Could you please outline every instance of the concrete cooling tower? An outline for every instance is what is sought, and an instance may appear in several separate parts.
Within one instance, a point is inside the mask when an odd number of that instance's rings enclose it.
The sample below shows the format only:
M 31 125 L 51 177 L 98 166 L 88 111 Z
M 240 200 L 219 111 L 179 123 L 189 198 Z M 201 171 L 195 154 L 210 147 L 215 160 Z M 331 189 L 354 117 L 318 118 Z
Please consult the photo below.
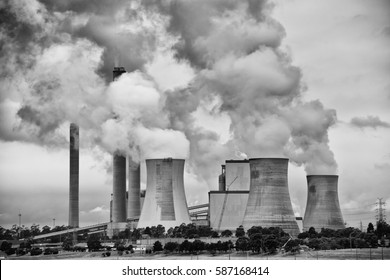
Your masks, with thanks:
M 76 124 L 72 123 L 70 125 L 70 165 L 69 198 L 69 216 L 68 225 L 71 227 L 79 227 L 79 128 Z
M 183 223 L 187 224 L 191 222 L 187 206 L 186 195 L 185 195 L 183 175 L 184 173 L 184 159 L 176 159 L 169 158 L 165 159 L 146 159 L 147 177 L 147 181 L 146 194 L 139 221 L 137 228 L 143 228 L 160 225 L 160 224 L 164 226 L 167 231 L 171 227 L 178 226 Z
M 288 159 L 282 158 L 258 158 L 249 160 L 250 168 L 250 188 L 248 201 L 243 221 L 243 225 L 246 231 L 253 226 L 270 227 L 280 227 L 286 232 L 294 236 L 299 235 L 299 229 L 293 211 L 288 188 L 288 181 L 287 177 L 288 167 Z
M 303 225 L 303 230 L 308 231 L 310 227 L 314 227 L 318 232 L 322 228 L 337 229 L 341 229 L 345 228 L 339 204 L 338 193 L 338 175 L 313 175 L 307 176 L 308 190 L 307 202 Z

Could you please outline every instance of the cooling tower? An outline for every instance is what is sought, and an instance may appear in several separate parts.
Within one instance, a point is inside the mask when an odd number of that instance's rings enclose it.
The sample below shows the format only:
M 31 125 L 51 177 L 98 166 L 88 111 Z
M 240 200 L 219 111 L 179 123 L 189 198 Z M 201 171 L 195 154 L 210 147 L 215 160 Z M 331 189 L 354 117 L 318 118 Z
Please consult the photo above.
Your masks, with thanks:
M 68 222 L 70 227 L 79 227 L 79 128 L 76 124 L 72 123 L 70 125 L 70 171 L 69 194 L 69 218 Z
M 299 229 L 295 219 L 289 194 L 287 174 L 288 170 L 288 159 L 282 158 L 260 158 L 249 160 L 250 168 L 250 188 L 248 201 L 243 221 L 243 227 L 247 230 L 253 226 L 270 227 L 280 227 L 286 232 L 294 236 L 299 235 Z
M 303 224 L 303 230 L 308 231 L 310 227 L 314 227 L 319 232 L 322 228 L 337 229 L 341 229 L 345 228 L 339 204 L 338 193 L 338 175 L 312 175 L 307 177 L 308 189 L 307 204 Z
M 169 159 L 150 159 L 146 160 L 147 176 L 147 183 L 146 194 L 137 228 L 143 228 L 152 226 L 163 225 L 167 231 L 171 227 L 179 226 L 183 223 L 187 224 L 191 222 L 188 210 L 184 187 L 184 182 L 183 178 L 184 170 L 184 160 L 168 158 Z
M 128 166 L 128 208 L 127 206 L 128 212 L 127 217 L 131 219 L 135 218 L 139 218 L 140 214 L 140 164 L 135 162 L 129 157 L 128 160 L 129 161 Z

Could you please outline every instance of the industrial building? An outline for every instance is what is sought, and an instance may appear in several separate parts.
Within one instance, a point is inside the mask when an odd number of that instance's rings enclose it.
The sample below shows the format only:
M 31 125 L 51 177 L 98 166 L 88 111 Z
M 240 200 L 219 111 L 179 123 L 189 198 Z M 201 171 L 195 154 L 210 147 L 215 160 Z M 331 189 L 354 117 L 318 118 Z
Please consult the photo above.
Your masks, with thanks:
M 188 210 L 187 202 L 184 187 L 184 159 L 177 159 L 168 158 L 164 159 L 146 159 L 147 177 L 146 197 L 145 198 L 137 228 L 144 228 L 150 226 L 163 225 L 166 229 L 177 226 L 183 223 L 187 224 L 191 222 Z
M 319 231 L 323 228 L 327 228 L 336 230 L 345 228 L 345 227 L 340 208 L 338 196 L 338 175 L 311 175 L 307 177 L 307 183 L 308 191 L 306 208 L 303 223 L 303 230 L 308 231 L 310 227 L 312 227 Z

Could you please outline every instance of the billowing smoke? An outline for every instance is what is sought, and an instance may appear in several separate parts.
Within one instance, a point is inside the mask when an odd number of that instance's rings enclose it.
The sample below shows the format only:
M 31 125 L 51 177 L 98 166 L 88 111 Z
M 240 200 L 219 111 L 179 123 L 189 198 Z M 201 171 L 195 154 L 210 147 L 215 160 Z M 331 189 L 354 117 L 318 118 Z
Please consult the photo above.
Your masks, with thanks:
M 1 87 L 2 94 L 0 107 L 3 121 L 0 128 L 1 138 L 9 141 L 16 140 L 33 142 L 50 146 L 66 145 L 69 122 L 79 123 L 84 145 L 93 146 L 97 145 L 110 153 L 119 150 L 126 154 L 131 154 L 135 160 L 144 157 L 188 157 L 189 144 L 184 134 L 171 128 L 164 108 L 165 96 L 151 77 L 141 71 L 147 57 L 152 55 L 159 37 L 151 32 L 159 32 L 153 24 L 161 23 L 157 16 L 148 21 L 151 25 L 143 24 L 144 12 L 137 8 L 136 4 L 125 1 L 117 1 L 112 5 L 102 1 L 90 5 L 79 1 L 60 1 L 45 5 L 37 1 L 28 1 L 29 5 L 23 1 L 7 1 L 0 7 L 5 23 L 1 31 L 3 39 L 1 62 L 5 67 L 0 70 L 2 78 Z M 112 70 L 115 63 L 134 71 L 123 75 L 112 83 Z
M 285 34 L 284 28 L 271 17 L 272 5 L 267 1 L 206 0 L 136 1 L 77 1 L 16 0 L 1 2 L 0 9 L 1 30 L 0 113 L 2 120 L 0 127 L 0 138 L 7 141 L 28 141 L 55 146 L 66 144 L 68 122 L 79 123 L 84 145 L 98 146 L 111 153 L 118 150 L 131 155 L 136 159 L 166 157 L 188 157 L 191 171 L 207 181 L 210 188 L 215 186 L 220 163 L 243 153 L 249 157 L 288 157 L 298 165 L 304 165 L 308 174 L 335 174 L 337 166 L 328 144 L 328 130 L 336 121 L 336 111 L 324 108 L 319 100 L 304 102 L 302 96 L 306 89 L 302 83 L 300 69 L 292 65 L 289 55 L 281 49 L 281 43 Z M 164 92 L 144 67 L 158 55 L 167 50 L 178 60 L 188 62 L 195 74 L 189 85 Z M 195 116 L 199 108 L 207 109 L 210 116 L 228 118 L 230 125 L 229 138 L 226 142 L 217 132 L 199 125 Z M 128 72 L 115 81 L 111 82 L 113 66 L 124 66 Z
M 170 1 L 161 3 L 160 1 L 146 1 L 146 6 L 150 9 L 169 16 L 168 32 L 180 38 L 173 46 L 177 58 L 189 61 L 198 71 L 191 87 L 168 94 L 167 105 L 173 127 L 177 129 L 183 129 L 191 142 L 191 157 L 198 169 L 205 166 L 203 160 L 211 156 L 210 160 L 222 160 L 234 156 L 234 147 L 251 157 L 273 157 L 286 156 L 299 165 L 304 164 L 307 174 L 334 174 L 338 168 L 328 144 L 328 129 L 337 121 L 335 110 L 325 109 L 319 100 L 303 103 L 301 94 L 306 90 L 301 81 L 301 73 L 299 68 L 293 66 L 287 53 L 283 52 L 280 45 L 285 33 L 284 28 L 270 16 L 272 5 L 266 1 Z M 195 125 L 192 116 L 202 100 L 216 100 L 220 100 L 219 106 L 212 113 L 228 114 L 231 122 L 230 126 L 231 140 L 223 145 L 219 142 L 219 136 L 211 132 L 205 132 Z M 219 168 L 215 165 L 212 172 Z
M 372 116 L 370 115 L 366 117 L 355 117 L 350 120 L 351 125 L 361 128 L 373 128 L 375 129 L 379 127 L 386 128 L 390 128 L 390 123 L 385 122 L 381 120 L 378 116 Z

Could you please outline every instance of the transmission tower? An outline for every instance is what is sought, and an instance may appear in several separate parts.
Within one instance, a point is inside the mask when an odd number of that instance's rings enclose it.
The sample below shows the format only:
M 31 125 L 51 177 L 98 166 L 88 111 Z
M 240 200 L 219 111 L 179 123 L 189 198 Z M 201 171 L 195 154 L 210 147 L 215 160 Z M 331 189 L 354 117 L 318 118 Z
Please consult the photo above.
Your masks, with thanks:
M 378 202 L 376 202 L 376 212 L 377 212 L 376 216 L 377 222 L 386 221 L 385 207 L 386 203 L 383 200 L 383 198 L 378 198 Z

